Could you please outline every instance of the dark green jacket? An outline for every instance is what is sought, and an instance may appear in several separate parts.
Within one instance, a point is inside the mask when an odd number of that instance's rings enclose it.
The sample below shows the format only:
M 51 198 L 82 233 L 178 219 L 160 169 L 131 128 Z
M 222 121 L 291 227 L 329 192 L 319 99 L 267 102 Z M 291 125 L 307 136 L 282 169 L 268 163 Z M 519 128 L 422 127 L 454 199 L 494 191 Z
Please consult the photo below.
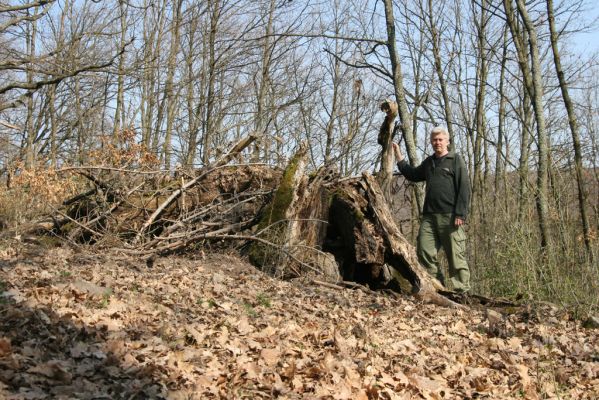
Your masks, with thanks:
M 438 160 L 434 154 L 428 157 L 417 167 L 413 167 L 404 159 L 398 163 L 399 169 L 405 178 L 411 181 L 417 182 L 426 181 L 426 192 L 423 210 L 423 214 L 450 213 L 463 218 L 467 218 L 470 198 L 470 184 L 465 164 L 462 158 L 451 150 L 447 155 Z

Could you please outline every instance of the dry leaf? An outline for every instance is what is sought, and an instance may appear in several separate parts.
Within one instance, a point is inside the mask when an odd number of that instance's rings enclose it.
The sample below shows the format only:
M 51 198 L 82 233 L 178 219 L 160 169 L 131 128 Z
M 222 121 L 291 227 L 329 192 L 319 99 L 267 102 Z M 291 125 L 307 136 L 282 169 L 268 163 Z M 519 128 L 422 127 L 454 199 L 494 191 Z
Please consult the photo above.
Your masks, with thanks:
M 70 383 L 72 379 L 72 375 L 67 369 L 65 363 L 57 360 L 53 360 L 46 363 L 37 365 L 37 366 L 29 368 L 27 372 L 33 373 L 37 373 L 52 379 L 59 381 L 63 383 Z
M 279 349 L 277 348 L 270 348 L 268 349 L 263 349 L 260 353 L 260 357 L 268 367 L 272 367 L 276 365 L 280 359 L 281 353 Z
M 9 339 L 2 337 L 0 337 L 0 357 L 4 357 L 12 353 L 11 347 L 11 343 Z

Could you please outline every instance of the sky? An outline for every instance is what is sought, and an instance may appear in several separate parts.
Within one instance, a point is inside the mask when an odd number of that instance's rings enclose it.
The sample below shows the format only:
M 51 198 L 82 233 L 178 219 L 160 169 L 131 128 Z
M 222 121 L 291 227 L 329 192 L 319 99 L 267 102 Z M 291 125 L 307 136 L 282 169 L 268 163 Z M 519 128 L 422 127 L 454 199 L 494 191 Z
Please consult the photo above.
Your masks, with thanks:
M 580 32 L 575 34 L 576 40 L 573 40 L 577 50 L 581 54 L 590 52 L 599 53 L 599 0 L 588 0 L 587 12 L 584 13 L 585 22 L 589 23 L 595 19 L 594 27 L 587 32 Z

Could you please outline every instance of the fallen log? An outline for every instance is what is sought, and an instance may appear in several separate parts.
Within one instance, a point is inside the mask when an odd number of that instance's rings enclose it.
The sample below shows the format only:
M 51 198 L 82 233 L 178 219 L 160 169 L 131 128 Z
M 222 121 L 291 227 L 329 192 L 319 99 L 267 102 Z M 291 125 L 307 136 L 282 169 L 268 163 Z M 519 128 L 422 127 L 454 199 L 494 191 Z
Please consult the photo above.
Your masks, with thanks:
M 209 173 L 216 169 L 224 166 L 229 162 L 256 139 L 256 135 L 248 135 L 233 146 L 228 152 L 228 153 L 219 160 L 203 174 L 189 181 L 176 190 L 158 207 L 146 221 L 140 229 L 133 243 L 140 243 L 146 231 L 167 208 L 172 204 L 187 190 L 193 187 L 205 177 Z

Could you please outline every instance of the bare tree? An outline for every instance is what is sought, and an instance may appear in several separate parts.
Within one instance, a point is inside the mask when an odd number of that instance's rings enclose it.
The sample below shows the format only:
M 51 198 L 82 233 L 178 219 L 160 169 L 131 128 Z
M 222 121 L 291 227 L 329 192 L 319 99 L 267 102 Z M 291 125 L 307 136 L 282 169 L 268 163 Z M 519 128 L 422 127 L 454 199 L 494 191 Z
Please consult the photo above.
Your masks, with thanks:
M 404 84 L 404 79 L 396 41 L 395 22 L 392 0 L 383 0 L 385 15 L 387 38 L 386 44 L 389 56 L 391 67 L 392 78 L 396 100 L 398 107 L 398 114 L 400 122 L 400 130 L 405 141 L 406 145 L 407 153 L 410 163 L 414 165 L 419 164 L 420 160 L 417 153 L 416 142 L 412 130 L 412 116 L 408 108 L 408 104 Z M 415 194 L 419 210 L 423 202 L 423 191 L 416 189 Z
M 556 29 L 553 0 L 547 0 L 546 3 L 550 34 L 550 38 L 554 64 L 562 96 L 568 117 L 568 122 L 572 138 L 572 142 L 574 151 L 575 173 L 577 185 L 579 209 L 582 226 L 584 241 L 589 256 L 592 256 L 590 225 L 587 214 L 587 205 L 585 186 L 583 171 L 582 155 L 578 122 L 573 103 L 569 93 L 569 89 L 562 66 L 560 54 L 558 46 L 558 33 Z
M 531 54 L 530 65 L 526 62 L 528 61 L 526 46 L 522 39 L 522 35 L 517 25 L 516 18 L 511 0 L 503 0 L 506 16 L 518 54 L 518 61 L 527 92 L 530 94 L 534 111 L 537 132 L 538 160 L 537 185 L 535 192 L 538 216 L 538 221 L 541 240 L 541 248 L 544 249 L 548 246 L 549 232 L 548 179 L 548 143 L 543 104 L 543 82 L 539 52 L 539 46 L 536 28 L 529 17 L 527 8 L 522 0 L 516 0 L 518 13 L 526 30 L 528 38 L 528 45 Z

